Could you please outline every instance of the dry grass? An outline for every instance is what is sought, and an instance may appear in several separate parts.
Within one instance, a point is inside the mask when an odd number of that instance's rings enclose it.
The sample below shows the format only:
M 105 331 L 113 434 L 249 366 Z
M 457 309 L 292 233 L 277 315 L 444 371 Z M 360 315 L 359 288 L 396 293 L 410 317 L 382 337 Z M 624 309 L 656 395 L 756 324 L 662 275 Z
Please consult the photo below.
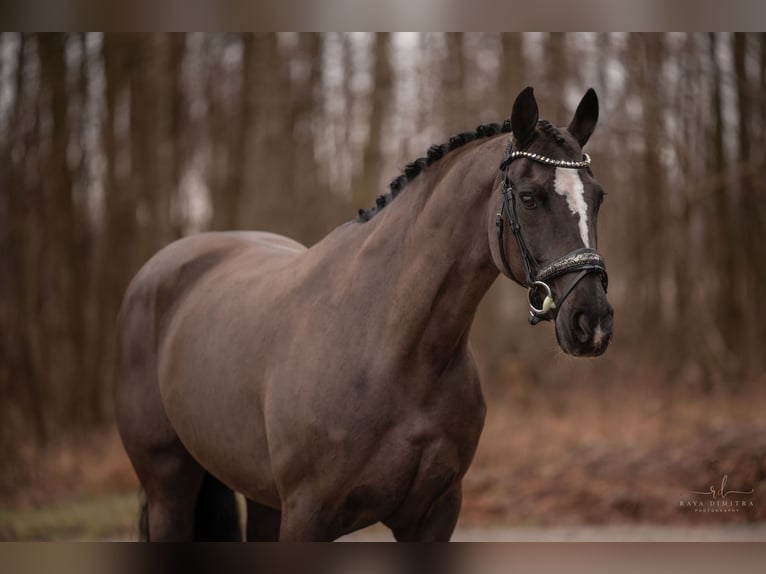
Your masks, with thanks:
M 86 435 L 65 437 L 40 452 L 36 452 L 31 447 L 27 449 L 26 458 L 31 462 L 24 471 L 25 481 L 23 485 L 0 499 L 0 540 L 66 540 L 135 539 L 137 535 L 137 523 L 139 499 L 138 482 L 115 428 Z
M 30 446 L 26 455 L 27 461 L 24 484 L 0 499 L 0 507 L 21 510 L 38 508 L 58 502 L 88 496 L 101 496 L 125 492 L 137 492 L 138 480 L 127 457 L 115 428 L 109 428 L 102 431 L 81 435 L 64 437 L 40 451 L 34 451 Z
M 595 383 L 577 379 L 558 389 L 538 390 L 518 381 L 512 382 L 510 391 L 489 401 L 488 421 L 473 465 L 466 478 L 462 525 L 505 524 L 596 524 L 646 521 L 660 523 L 704 523 L 766 520 L 766 386 L 759 380 L 745 389 L 717 389 L 703 393 L 693 386 L 682 384 L 671 386 L 644 378 L 640 384 L 617 379 L 606 382 Z M 680 506 L 680 501 L 712 499 L 688 493 L 692 490 L 706 491 L 712 485 L 719 486 L 724 475 L 728 475 L 727 489 L 756 491 L 747 498 L 755 504 L 739 512 L 701 513 Z

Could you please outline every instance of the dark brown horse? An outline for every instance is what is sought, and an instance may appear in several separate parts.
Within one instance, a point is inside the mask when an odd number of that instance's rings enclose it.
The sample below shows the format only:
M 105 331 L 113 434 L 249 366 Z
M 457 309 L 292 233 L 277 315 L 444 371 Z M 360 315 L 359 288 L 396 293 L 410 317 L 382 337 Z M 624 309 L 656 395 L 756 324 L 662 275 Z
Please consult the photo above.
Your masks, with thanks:
M 582 151 L 596 124 L 599 108 L 595 92 L 588 90 L 566 130 L 540 120 L 532 90 L 527 87 L 515 101 L 510 122 L 483 126 L 430 149 L 427 157 L 410 164 L 374 208 L 338 228 L 311 248 L 277 235 L 255 232 L 206 233 L 171 243 L 147 262 L 129 285 L 120 313 L 116 391 L 117 420 L 124 444 L 147 496 L 149 537 L 153 540 L 240 539 L 234 491 L 247 497 L 247 538 L 259 540 L 329 540 L 380 521 L 390 527 L 397 540 L 449 540 L 461 506 L 461 481 L 472 460 L 484 422 L 485 404 L 467 336 L 478 304 L 500 272 L 528 287 L 532 321 L 553 320 L 558 341 L 565 352 L 583 357 L 602 354 L 611 338 L 612 310 L 605 297 L 606 270 L 595 249 L 597 213 L 603 194 Z

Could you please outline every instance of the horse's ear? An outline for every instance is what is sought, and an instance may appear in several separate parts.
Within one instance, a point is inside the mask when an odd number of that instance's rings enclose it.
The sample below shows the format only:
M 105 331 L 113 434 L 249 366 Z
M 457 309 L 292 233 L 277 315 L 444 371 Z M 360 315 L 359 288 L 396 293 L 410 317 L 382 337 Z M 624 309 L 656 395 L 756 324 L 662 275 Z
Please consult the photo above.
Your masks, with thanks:
M 532 87 L 527 87 L 517 96 L 512 109 L 511 122 L 514 138 L 518 147 L 522 148 L 532 139 L 538 119 L 538 107 L 534 96 Z
M 572 120 L 568 127 L 568 131 L 572 134 L 579 143 L 581 147 L 584 147 L 595 129 L 598 120 L 599 110 L 598 98 L 593 88 L 589 88 L 579 104 Z

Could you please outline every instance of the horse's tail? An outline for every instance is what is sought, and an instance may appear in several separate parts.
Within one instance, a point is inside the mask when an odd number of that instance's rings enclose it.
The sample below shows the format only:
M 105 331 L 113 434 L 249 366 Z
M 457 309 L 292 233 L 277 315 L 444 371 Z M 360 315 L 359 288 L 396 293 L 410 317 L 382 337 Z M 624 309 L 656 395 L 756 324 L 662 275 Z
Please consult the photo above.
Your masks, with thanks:
M 242 536 L 239 508 L 233 491 L 207 472 L 200 488 L 195 507 L 194 524 L 194 541 L 242 541 Z M 140 541 L 150 541 L 149 526 L 148 504 L 144 495 L 141 505 L 138 524 Z
M 195 508 L 194 541 L 242 541 L 242 532 L 239 510 L 234 492 L 228 487 L 210 474 L 206 472 L 197 499 Z

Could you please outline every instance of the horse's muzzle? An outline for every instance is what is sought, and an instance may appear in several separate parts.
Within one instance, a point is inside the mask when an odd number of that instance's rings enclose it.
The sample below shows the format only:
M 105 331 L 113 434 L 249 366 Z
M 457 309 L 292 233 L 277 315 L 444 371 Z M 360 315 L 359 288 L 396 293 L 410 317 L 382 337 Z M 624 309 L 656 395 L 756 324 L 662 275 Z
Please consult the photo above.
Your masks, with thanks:
M 597 356 L 602 354 L 608 346 L 612 338 L 613 330 L 613 307 L 607 303 L 605 312 L 579 311 L 572 314 L 570 330 L 574 344 L 570 354 L 577 356 Z

